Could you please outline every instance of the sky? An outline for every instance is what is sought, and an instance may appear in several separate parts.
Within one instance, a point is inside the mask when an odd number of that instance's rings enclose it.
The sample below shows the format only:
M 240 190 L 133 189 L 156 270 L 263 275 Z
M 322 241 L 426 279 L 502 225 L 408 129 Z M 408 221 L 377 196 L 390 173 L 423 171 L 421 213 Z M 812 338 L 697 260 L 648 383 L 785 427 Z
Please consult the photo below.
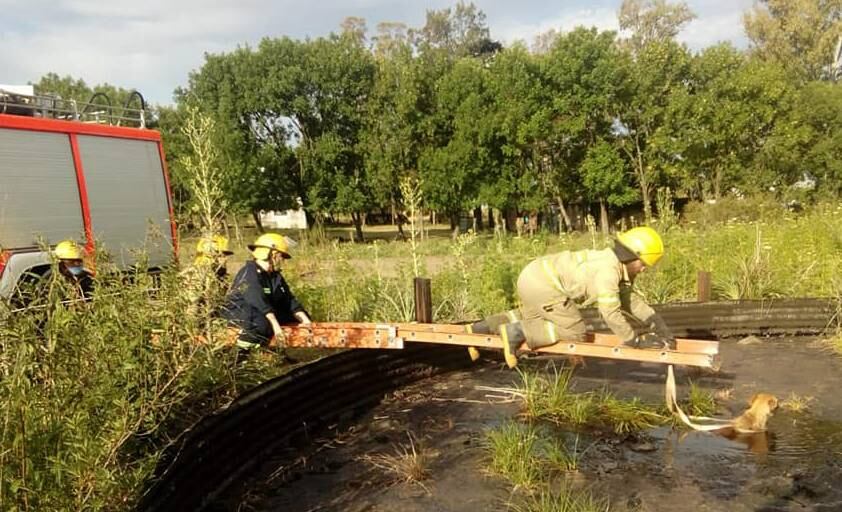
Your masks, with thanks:
M 91 85 L 105 82 L 128 89 L 137 88 L 150 103 L 171 104 L 173 89 L 186 85 L 190 71 L 201 68 L 205 53 L 225 53 L 243 45 L 255 45 L 264 37 L 316 38 L 336 31 L 345 16 L 364 17 L 371 34 L 380 21 L 401 21 L 412 27 L 422 27 L 427 9 L 441 9 L 454 6 L 457 0 L 343 0 L 0 0 L 3 23 L 0 28 L 0 84 L 15 85 L 38 81 L 40 77 L 49 72 L 81 78 Z M 486 14 L 492 38 L 508 44 L 520 39 L 530 43 L 536 35 L 551 29 L 566 31 L 580 25 L 617 30 L 616 16 L 621 0 L 474 0 L 475 4 Z M 740 49 L 748 45 L 742 27 L 742 14 L 753 5 L 753 0 L 687 0 L 688 5 L 698 15 L 677 37 L 695 51 L 724 40 L 730 41 Z

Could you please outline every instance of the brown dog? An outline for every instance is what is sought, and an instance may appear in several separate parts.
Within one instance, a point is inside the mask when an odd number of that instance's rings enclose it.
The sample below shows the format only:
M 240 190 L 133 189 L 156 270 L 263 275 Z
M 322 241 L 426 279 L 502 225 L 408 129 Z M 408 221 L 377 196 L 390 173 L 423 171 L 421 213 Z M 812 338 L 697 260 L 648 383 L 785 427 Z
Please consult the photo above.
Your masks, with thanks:
M 778 407 L 778 399 L 773 395 L 766 393 L 759 393 L 754 395 L 750 401 L 750 407 L 741 415 L 733 421 L 733 430 L 739 433 L 765 432 L 767 420 Z

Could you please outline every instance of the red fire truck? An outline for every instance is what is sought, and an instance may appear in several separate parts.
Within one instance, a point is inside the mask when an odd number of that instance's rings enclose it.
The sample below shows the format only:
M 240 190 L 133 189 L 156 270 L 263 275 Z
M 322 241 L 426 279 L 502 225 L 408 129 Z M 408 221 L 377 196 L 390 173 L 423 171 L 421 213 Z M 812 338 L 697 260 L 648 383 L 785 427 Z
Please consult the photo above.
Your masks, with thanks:
M 176 231 L 167 171 L 160 133 L 146 128 L 146 109 L 141 95 L 139 109 L 114 109 L 102 104 L 84 104 L 47 97 L 15 93 L 0 89 L 0 298 L 11 296 L 22 276 L 41 273 L 50 266 L 49 248 L 66 239 L 75 240 L 91 251 L 95 243 L 109 253 L 113 261 L 123 268 L 132 267 L 142 252 L 150 269 L 159 268 L 172 260 L 176 249 Z

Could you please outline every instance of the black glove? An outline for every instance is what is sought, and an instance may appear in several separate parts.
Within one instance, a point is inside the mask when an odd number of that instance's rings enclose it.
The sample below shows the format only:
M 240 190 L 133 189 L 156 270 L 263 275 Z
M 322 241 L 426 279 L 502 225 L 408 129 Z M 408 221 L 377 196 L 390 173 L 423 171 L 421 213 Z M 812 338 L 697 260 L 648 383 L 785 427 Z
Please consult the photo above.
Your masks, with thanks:
M 674 350 L 676 346 L 675 336 L 666 324 L 661 316 L 656 313 L 648 320 L 649 328 L 654 334 L 657 339 L 663 346 L 663 348 L 668 348 Z

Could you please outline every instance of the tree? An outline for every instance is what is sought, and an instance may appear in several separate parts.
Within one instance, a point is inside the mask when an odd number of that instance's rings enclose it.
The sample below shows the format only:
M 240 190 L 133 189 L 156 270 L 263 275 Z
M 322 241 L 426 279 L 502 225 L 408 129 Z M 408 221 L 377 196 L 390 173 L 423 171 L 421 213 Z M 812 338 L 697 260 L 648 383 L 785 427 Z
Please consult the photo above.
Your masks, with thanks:
M 607 206 L 623 206 L 629 204 L 638 198 L 637 194 L 627 178 L 626 162 L 612 143 L 604 140 L 600 140 L 589 148 L 580 169 L 583 186 L 589 199 L 598 201 L 600 205 L 601 230 L 605 233 L 609 232 L 609 220 Z
M 556 41 L 561 35 L 559 31 L 553 28 L 535 36 L 531 47 L 531 51 L 536 54 L 545 54 L 549 52 Z
M 453 11 L 449 8 L 437 11 L 433 10 L 427 10 L 425 26 L 420 29 L 411 31 L 417 46 L 428 49 L 433 49 L 445 52 L 452 58 L 468 56 L 480 56 L 494 53 L 502 48 L 501 44 L 490 39 L 490 33 L 486 20 L 486 15 L 472 3 L 465 3 L 460 0 Z
M 341 31 L 341 35 L 349 38 L 357 44 L 361 46 L 365 45 L 366 41 L 367 27 L 366 19 L 359 17 L 351 16 L 345 18 L 340 25 Z
M 493 114 L 493 97 L 488 87 L 490 73 L 478 60 L 466 58 L 456 62 L 451 71 L 441 77 L 435 85 L 435 114 L 429 125 L 434 134 L 428 147 L 422 152 L 419 162 L 424 194 L 428 204 L 434 208 L 448 212 L 454 228 L 460 210 L 477 206 L 479 184 L 488 180 L 488 175 L 499 168 L 499 142 L 490 120 Z
M 259 226 L 259 210 L 274 210 L 295 207 L 297 197 L 304 198 L 306 193 L 304 177 L 289 144 L 294 135 L 290 120 L 284 116 L 284 107 L 300 87 L 300 73 L 278 73 L 273 81 L 265 79 L 269 70 L 268 55 L 290 63 L 300 63 L 303 58 L 302 45 L 287 39 L 271 44 L 265 40 L 258 51 L 242 47 L 229 54 L 208 55 L 201 70 L 191 73 L 188 88 L 175 91 L 179 115 L 174 116 L 175 127 L 162 127 L 165 134 L 177 132 L 181 118 L 187 107 L 193 105 L 214 118 L 216 125 L 214 140 L 220 151 L 223 190 L 232 212 L 250 212 Z M 178 177 L 181 171 L 176 164 L 174 175 Z
M 421 69 L 413 55 L 408 41 L 393 37 L 391 31 L 387 37 L 378 36 L 375 57 L 377 71 L 367 105 L 361 141 L 372 194 L 378 206 L 391 208 L 393 220 L 400 220 L 397 210 L 401 202 L 400 180 L 418 169 L 418 159 L 423 139 L 422 129 L 423 111 L 420 103 L 422 95 Z M 399 221 L 399 229 L 402 234 L 402 227 Z
M 628 157 L 641 194 L 646 222 L 650 222 L 652 218 L 652 194 L 660 182 L 676 174 L 680 163 L 680 156 L 672 145 L 674 138 L 667 120 L 668 108 L 674 97 L 686 87 L 690 65 L 690 54 L 685 48 L 672 41 L 648 43 L 634 59 L 627 59 L 629 83 L 627 91 L 623 92 L 617 128 L 620 146 Z
M 733 187 L 754 188 L 764 181 L 757 173 L 758 155 L 762 154 L 781 120 L 786 119 L 792 106 L 794 89 L 781 68 L 775 64 L 749 59 L 728 44 L 721 44 L 707 49 L 693 59 L 688 88 L 676 90 L 668 109 L 667 118 L 669 140 L 662 139 L 663 144 L 682 157 L 675 165 L 684 169 L 682 177 L 691 194 L 698 197 L 718 199 L 727 190 Z
M 628 42 L 633 52 L 638 53 L 649 44 L 673 40 L 685 24 L 697 17 L 684 2 L 674 3 L 669 3 L 665 0 L 623 0 L 618 15 L 618 19 L 620 28 L 631 32 Z
M 842 112 L 842 90 L 837 85 L 824 82 L 811 82 L 786 99 L 795 100 L 781 113 L 782 118 L 777 121 L 758 157 L 757 166 L 762 176 L 768 175 L 765 185 L 776 185 L 781 189 L 799 182 L 803 184 L 810 181 L 814 183 L 816 192 L 837 198 L 842 191 Z
M 85 112 L 101 111 L 105 108 L 102 116 L 108 116 L 107 122 L 115 124 L 126 124 L 127 122 L 139 120 L 139 115 L 135 112 L 125 112 L 125 108 L 136 110 L 141 109 L 140 101 L 133 89 L 127 89 L 106 83 L 89 86 L 83 79 L 76 79 L 68 75 L 61 77 L 55 73 L 48 73 L 39 79 L 33 86 L 37 95 L 49 96 L 68 101 L 56 106 L 68 110 L 76 109 L 76 114 L 81 115 Z M 154 124 L 157 120 L 147 118 L 147 123 Z M 97 105 L 97 107 L 86 107 L 90 103 Z
M 580 27 L 557 39 L 549 54 L 543 59 L 547 90 L 552 91 L 549 106 L 550 121 L 548 125 L 549 145 L 552 149 L 549 161 L 554 164 L 548 169 L 551 174 L 560 207 L 565 207 L 561 197 L 565 194 L 582 193 L 582 181 L 579 175 L 581 165 L 589 151 L 602 141 L 615 139 L 613 125 L 622 107 L 621 100 L 628 91 L 627 69 L 625 65 L 625 56 L 617 49 L 614 32 L 599 32 L 594 28 L 588 29 Z M 590 198 L 604 202 L 605 197 L 597 197 L 602 192 L 585 190 L 584 194 Z
M 827 75 L 834 58 L 834 50 L 842 34 L 842 0 L 759 0 L 744 16 L 743 20 L 746 33 L 752 44 L 752 51 L 764 60 L 777 62 L 790 72 L 805 80 L 818 79 Z
M 373 37 L 374 47 L 374 52 L 377 57 L 390 58 L 394 52 L 404 52 L 404 48 L 410 45 L 409 36 L 409 29 L 405 23 L 399 22 L 382 22 L 377 25 L 377 34 Z
M 525 46 L 518 44 L 499 53 L 489 65 L 488 85 L 492 100 L 492 109 L 487 120 L 489 133 L 495 134 L 496 148 L 501 152 L 495 157 L 496 167 L 488 169 L 479 190 L 480 201 L 499 209 L 516 207 L 520 210 L 535 210 L 543 208 L 554 194 L 555 186 L 545 178 L 547 140 L 551 136 L 545 109 L 549 99 L 549 94 L 544 85 L 538 60 L 527 52 Z
M 289 115 L 302 139 L 296 150 L 299 162 L 313 178 L 307 192 L 308 202 L 312 212 L 346 213 L 351 215 L 359 240 L 363 238 L 362 228 L 365 212 L 374 204 L 364 162 L 362 138 L 366 109 L 376 70 L 372 56 L 355 38 L 346 36 L 334 36 L 324 39 L 319 39 L 307 44 L 305 50 L 303 89 L 298 91 Z

